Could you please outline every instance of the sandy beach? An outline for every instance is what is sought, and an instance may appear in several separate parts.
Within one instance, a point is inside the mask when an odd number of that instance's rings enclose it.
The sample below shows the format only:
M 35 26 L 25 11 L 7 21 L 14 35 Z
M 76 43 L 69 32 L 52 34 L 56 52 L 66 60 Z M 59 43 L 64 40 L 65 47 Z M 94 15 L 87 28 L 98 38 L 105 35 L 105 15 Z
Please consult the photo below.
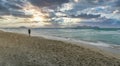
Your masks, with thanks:
M 0 66 L 120 66 L 120 59 L 117 58 L 111 55 L 106 54 L 98 51 L 94 49 L 95 50 L 86 47 L 80 46 L 73 44 L 61 41 L 53 40 L 37 37 L 30 37 L 26 35 L 22 34 L 11 33 L 7 32 L 0 31 Z

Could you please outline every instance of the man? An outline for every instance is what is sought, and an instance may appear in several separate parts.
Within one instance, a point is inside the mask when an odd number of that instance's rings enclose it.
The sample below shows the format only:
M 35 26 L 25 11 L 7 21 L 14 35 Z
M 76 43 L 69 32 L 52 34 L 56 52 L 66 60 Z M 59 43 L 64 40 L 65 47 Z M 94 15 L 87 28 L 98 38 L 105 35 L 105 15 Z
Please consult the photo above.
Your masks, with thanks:
M 31 35 L 31 29 L 28 29 L 29 38 Z

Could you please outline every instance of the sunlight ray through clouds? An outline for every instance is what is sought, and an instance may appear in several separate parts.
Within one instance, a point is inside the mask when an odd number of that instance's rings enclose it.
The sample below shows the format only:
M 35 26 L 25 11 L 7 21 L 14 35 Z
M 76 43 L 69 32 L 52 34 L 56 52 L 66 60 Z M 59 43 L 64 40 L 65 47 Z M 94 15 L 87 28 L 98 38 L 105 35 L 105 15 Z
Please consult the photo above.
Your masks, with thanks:
M 85 23 L 83 24 L 92 26 L 90 25 L 98 26 L 98 23 L 100 27 L 101 26 L 107 26 L 111 25 L 111 22 L 115 23 L 117 25 L 119 24 L 120 26 L 120 0 L 0 0 L 0 25 L 2 26 L 6 26 L 10 24 L 12 26 L 25 26 L 25 28 L 27 24 L 27 26 L 42 27 L 47 27 L 51 26 L 55 27 L 59 25 L 59 27 L 63 26 L 64 24 L 67 28 L 67 26 L 71 25 L 71 27 L 76 26 L 78 26 L 74 24 L 82 25 L 81 24 L 81 23 Z M 96 24 L 91 24 L 93 23 L 95 23 Z M 99 24 L 101 23 L 103 23 L 103 24 Z
M 29 18 L 30 22 L 36 22 L 38 24 L 43 25 L 48 24 L 44 21 L 47 21 L 47 17 L 46 19 L 45 17 L 50 15 L 47 13 L 42 13 L 42 10 L 41 9 L 37 7 L 32 5 L 33 4 L 28 3 L 23 9 L 24 10 L 26 14 L 31 15 L 31 18 Z

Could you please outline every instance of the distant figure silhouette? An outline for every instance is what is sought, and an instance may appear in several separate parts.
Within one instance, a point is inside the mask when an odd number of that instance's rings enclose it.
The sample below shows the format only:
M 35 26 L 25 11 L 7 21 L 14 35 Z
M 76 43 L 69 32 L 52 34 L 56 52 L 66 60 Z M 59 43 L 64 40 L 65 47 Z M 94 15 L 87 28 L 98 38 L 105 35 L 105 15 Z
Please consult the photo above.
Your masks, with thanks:
M 28 29 L 29 38 L 31 35 L 31 29 Z

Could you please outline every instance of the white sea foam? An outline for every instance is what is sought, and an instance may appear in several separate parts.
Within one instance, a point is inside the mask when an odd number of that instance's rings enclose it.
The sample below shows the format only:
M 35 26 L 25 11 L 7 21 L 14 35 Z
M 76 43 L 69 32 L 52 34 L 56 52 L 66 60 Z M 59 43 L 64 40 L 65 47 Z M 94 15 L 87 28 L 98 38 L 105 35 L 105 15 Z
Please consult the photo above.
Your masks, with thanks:
M 43 37 L 47 39 L 57 40 L 71 42 L 75 42 L 85 44 L 93 45 L 101 47 L 110 47 L 114 46 L 114 45 L 106 43 L 98 41 L 99 42 L 91 42 L 79 40 L 74 39 L 66 37 L 66 38 L 59 36 L 60 37 L 55 36 L 45 35 L 39 35 L 40 36 L 38 37 Z M 34 36 L 38 36 L 38 35 L 32 35 Z M 120 46 L 120 45 L 115 45 L 116 46 Z
M 39 30 L 32 30 L 32 36 L 43 37 L 47 39 L 56 40 L 68 42 L 72 43 L 71 42 L 74 44 L 74 43 L 78 45 L 81 44 L 95 46 L 97 48 L 101 49 L 101 50 L 109 52 L 115 54 L 120 54 L 120 45 L 115 44 L 111 44 L 104 42 L 95 40 L 95 43 L 94 41 L 90 42 L 92 41 L 87 40 L 89 41 L 84 41 L 78 38 L 79 39 L 74 38 L 74 36 L 76 36 L 80 37 L 78 36 L 79 34 L 80 36 L 83 35 L 81 36 L 85 37 L 85 39 L 90 39 L 91 40 L 91 37 L 97 36 L 96 35 L 96 34 L 101 35 L 99 34 L 102 33 L 102 34 L 103 35 L 107 34 L 108 35 L 107 31 L 106 33 L 104 30 L 103 32 L 103 34 L 102 31 L 88 30 L 77 30 L 76 32 L 76 30 L 72 32 L 72 30 L 67 31 L 65 30 L 56 30 L 59 32 L 57 32 L 53 30 L 47 30 L 49 31 L 44 30 L 46 31 L 42 30 L 44 31 L 37 29 Z M 9 29 L 7 30 L 3 30 L 9 32 L 13 32 L 18 33 L 27 34 L 27 29 L 12 29 L 14 30 Z M 111 33 L 113 37 L 118 38 L 114 40 L 116 40 L 120 41 L 118 40 L 119 36 L 120 35 L 116 35 L 120 32 L 117 31 L 117 32 L 112 31 L 114 32 L 110 33 L 109 33 L 110 35 Z M 106 39 L 100 38 L 101 39 L 105 40 Z M 80 34 L 77 33 L 83 33 L 81 34 Z M 92 38 L 93 39 L 94 39 L 96 38 Z M 78 35 L 75 35 L 77 34 L 78 34 Z M 100 37 L 102 37 L 100 36 L 98 36 Z M 95 35 L 94 34 L 95 32 Z
M 95 39 L 94 37 L 97 35 L 102 35 L 100 34 L 105 35 L 108 34 L 106 35 L 110 34 L 115 37 L 118 37 L 118 34 L 120 34 L 118 31 L 112 31 L 106 32 L 108 31 L 102 31 L 90 30 L 86 29 L 88 30 L 81 29 L 83 30 L 76 29 L 78 30 L 73 29 L 69 29 L 67 30 L 63 29 L 51 30 L 53 29 L 48 30 L 50 29 L 41 30 L 37 29 L 39 30 L 34 30 L 33 28 L 32 32 L 32 36 L 36 36 L 43 37 L 48 39 L 57 40 L 65 41 L 72 42 L 84 43 L 85 44 L 93 45 L 101 47 L 105 47 L 116 48 L 120 48 L 117 46 L 120 46 L 120 45 L 112 44 L 111 44 L 97 40 L 94 41 L 96 42 L 91 41 L 93 42 L 89 41 L 90 40 Z M 14 32 L 19 33 L 27 34 L 27 29 L 8 29 L 6 30 L 2 29 L 2 30 L 10 32 Z M 88 39 L 88 41 L 84 41 L 78 38 L 77 40 L 75 36 L 79 37 L 80 36 L 85 37 L 85 39 Z M 101 39 L 105 40 L 103 38 L 105 37 L 99 39 Z M 102 36 L 97 36 L 100 37 Z M 113 38 L 112 36 L 111 38 Z M 79 35 L 76 35 L 77 34 Z

